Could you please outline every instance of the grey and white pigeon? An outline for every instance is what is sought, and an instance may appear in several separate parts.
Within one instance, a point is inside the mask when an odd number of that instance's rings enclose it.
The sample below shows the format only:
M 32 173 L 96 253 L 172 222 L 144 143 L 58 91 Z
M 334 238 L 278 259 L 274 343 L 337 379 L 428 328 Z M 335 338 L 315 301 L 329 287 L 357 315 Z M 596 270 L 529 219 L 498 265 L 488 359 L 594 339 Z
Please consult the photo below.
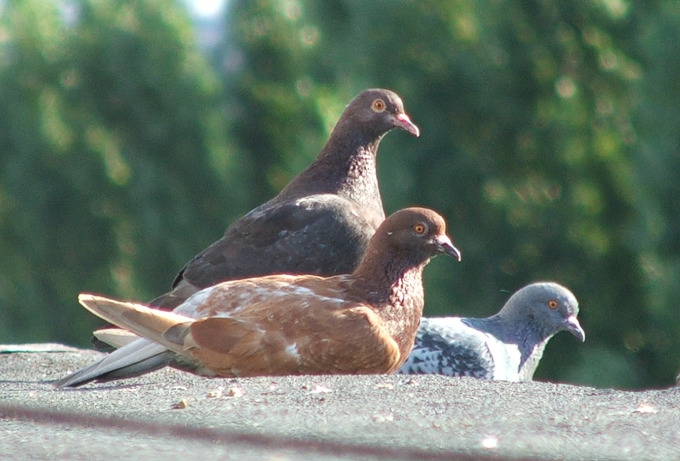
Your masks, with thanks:
M 199 291 L 171 312 L 87 294 L 80 294 L 79 302 L 93 313 L 141 337 L 115 351 L 98 362 L 61 380 L 57 385 L 61 387 L 77 386 L 94 380 L 105 381 L 140 375 L 171 363 L 200 375 L 215 377 L 314 374 L 394 373 L 409 355 L 424 307 L 422 271 L 432 257 L 444 253 L 460 259 L 460 253 L 447 235 L 444 219 L 434 211 L 422 208 L 407 208 L 399 211 L 387 218 L 375 232 L 357 268 L 352 273 L 328 277 L 280 274 L 224 282 Z
M 404 130 L 417 137 L 420 131 L 406 115 L 401 98 L 394 92 L 384 89 L 370 89 L 362 92 L 347 105 L 326 143 L 312 164 L 297 176 L 275 197 L 254 209 L 228 227 L 223 237 L 218 240 L 188 262 L 175 278 L 171 291 L 150 302 L 152 306 L 169 310 L 180 304 L 196 291 L 223 281 L 277 273 L 331 275 L 351 273 L 358 264 L 371 236 L 385 218 L 376 171 L 376 158 L 380 142 L 385 134 L 395 128 Z
M 567 288 L 553 282 L 542 282 L 528 285 L 513 294 L 498 313 L 486 318 L 435 317 L 422 319 L 411 355 L 398 372 L 402 374 L 440 374 L 452 376 L 467 376 L 486 379 L 514 381 L 526 381 L 531 380 L 542 356 L 545 346 L 552 336 L 561 331 L 568 331 L 581 341 L 585 341 L 585 334 L 577 318 L 579 310 L 577 299 Z

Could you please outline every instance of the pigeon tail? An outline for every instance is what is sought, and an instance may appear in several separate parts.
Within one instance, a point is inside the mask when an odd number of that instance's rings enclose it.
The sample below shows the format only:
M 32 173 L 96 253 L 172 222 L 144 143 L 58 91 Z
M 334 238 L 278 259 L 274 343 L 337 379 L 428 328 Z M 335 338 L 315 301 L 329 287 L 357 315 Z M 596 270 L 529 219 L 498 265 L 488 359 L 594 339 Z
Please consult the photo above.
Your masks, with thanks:
M 76 387 L 95 381 L 101 382 L 139 376 L 164 367 L 170 363 L 175 354 L 160 345 L 145 339 L 140 339 L 117 350 L 106 356 L 99 361 L 72 374 L 56 382 L 55 386 L 59 388 Z
M 97 316 L 119 327 L 129 331 L 139 336 L 144 337 L 177 352 L 181 352 L 181 347 L 177 344 L 166 339 L 164 332 L 177 325 L 192 322 L 193 318 L 174 313 L 150 308 L 144 305 L 114 300 L 99 296 L 84 293 L 79 295 L 80 304 Z

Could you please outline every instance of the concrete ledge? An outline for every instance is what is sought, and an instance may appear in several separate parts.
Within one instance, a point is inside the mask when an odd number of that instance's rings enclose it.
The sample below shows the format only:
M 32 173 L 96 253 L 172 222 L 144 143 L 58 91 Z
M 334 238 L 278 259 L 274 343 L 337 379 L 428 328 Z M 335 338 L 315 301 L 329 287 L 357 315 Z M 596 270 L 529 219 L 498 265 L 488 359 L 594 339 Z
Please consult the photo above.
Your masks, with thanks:
M 236 379 L 207 379 L 168 369 L 123 382 L 89 385 L 78 389 L 56 390 L 49 382 L 97 359 L 99 352 L 43 346 L 0 355 L 0 459 L 77 459 L 186 457 L 191 458 L 308 460 L 317 459 L 570 459 L 676 459 L 680 450 L 680 388 L 634 392 L 547 383 L 510 383 L 428 376 L 312 376 Z M 18 350 L 14 345 L 0 350 Z
M 56 343 L 35 343 L 33 344 L 14 344 L 0 345 L 0 354 L 4 353 L 33 352 L 78 352 L 80 349 Z

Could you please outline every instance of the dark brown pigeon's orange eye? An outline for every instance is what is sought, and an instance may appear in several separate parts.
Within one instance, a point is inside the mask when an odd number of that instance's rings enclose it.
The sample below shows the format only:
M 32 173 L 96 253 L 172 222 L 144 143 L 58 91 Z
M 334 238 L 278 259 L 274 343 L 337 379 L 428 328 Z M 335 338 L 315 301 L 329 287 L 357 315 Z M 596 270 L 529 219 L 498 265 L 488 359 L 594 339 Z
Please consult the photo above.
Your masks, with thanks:
M 558 303 L 556 300 L 552 299 L 547 303 L 549 308 L 553 310 L 557 309 L 558 305 Z
M 426 227 L 424 224 L 418 223 L 420 224 L 415 224 L 413 227 L 415 233 L 419 235 L 421 235 L 425 233 L 426 231 Z
M 386 106 L 385 102 L 381 99 L 377 99 L 373 101 L 372 107 L 374 111 L 378 112 L 382 112 L 385 110 Z

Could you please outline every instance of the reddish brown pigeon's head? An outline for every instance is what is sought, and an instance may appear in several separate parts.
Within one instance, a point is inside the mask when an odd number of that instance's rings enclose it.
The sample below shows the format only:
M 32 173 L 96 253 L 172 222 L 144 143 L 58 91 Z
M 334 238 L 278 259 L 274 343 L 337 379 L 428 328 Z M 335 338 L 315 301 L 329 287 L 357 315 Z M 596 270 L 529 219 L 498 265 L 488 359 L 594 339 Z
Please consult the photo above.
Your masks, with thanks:
M 400 256 L 411 261 L 416 264 L 425 263 L 431 258 L 441 253 L 447 254 L 461 261 L 461 253 L 454 245 L 446 233 L 446 224 L 443 218 L 432 210 L 424 208 L 405 208 L 391 215 L 378 228 L 369 245 L 367 252 L 389 255 L 388 259 L 395 256 Z

